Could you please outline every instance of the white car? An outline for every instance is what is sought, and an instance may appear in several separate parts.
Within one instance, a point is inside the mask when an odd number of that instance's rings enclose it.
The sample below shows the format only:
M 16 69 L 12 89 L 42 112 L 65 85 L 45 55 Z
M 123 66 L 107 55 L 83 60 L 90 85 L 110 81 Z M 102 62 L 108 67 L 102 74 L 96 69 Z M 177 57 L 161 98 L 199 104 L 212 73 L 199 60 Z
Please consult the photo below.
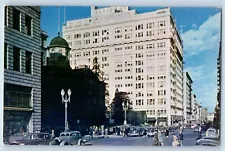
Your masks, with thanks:
M 130 132 L 132 133 L 128 134 L 132 137 L 138 137 L 139 135 L 138 131 L 134 130 Z
M 219 138 L 218 137 L 206 136 L 208 137 L 203 137 L 203 138 L 198 140 L 196 143 L 196 145 L 201 146 L 219 146 L 220 142 L 219 144 Z
M 215 128 L 210 128 L 208 129 L 207 129 L 206 133 L 206 137 L 210 136 L 213 137 L 217 137 L 217 132 Z
M 154 137 L 154 136 L 156 132 L 152 131 L 148 131 L 147 134 L 148 137 Z

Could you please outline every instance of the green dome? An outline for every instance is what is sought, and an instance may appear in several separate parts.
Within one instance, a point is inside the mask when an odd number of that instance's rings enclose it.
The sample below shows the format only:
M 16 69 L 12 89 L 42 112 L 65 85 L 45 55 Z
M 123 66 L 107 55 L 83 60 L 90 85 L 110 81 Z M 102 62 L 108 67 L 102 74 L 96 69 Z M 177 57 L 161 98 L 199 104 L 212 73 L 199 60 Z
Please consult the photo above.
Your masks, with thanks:
M 69 48 L 69 46 L 67 42 L 64 38 L 60 37 L 60 34 L 58 34 L 58 36 L 52 39 L 49 46 L 48 47 L 48 48 L 52 48 L 56 47 L 65 48 L 69 50 L 72 48 Z

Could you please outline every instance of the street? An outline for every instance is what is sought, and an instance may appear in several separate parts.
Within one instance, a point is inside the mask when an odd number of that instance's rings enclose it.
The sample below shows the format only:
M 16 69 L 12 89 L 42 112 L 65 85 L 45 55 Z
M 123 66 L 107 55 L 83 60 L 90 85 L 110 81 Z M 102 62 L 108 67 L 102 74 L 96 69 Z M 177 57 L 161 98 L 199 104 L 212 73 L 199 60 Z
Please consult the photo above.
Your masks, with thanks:
M 148 138 L 142 137 L 125 137 L 121 136 L 109 135 L 109 137 L 108 138 L 98 139 L 93 140 L 87 143 L 90 145 L 99 146 L 152 146 L 153 144 L 153 137 Z M 185 129 L 183 133 L 184 135 L 183 146 L 195 146 L 196 142 L 197 134 L 193 129 Z M 176 132 L 170 132 L 170 135 L 168 139 L 166 138 L 164 134 L 162 134 L 163 138 L 164 146 L 172 146 L 172 135 L 173 133 L 178 136 L 178 131 L 174 131 Z

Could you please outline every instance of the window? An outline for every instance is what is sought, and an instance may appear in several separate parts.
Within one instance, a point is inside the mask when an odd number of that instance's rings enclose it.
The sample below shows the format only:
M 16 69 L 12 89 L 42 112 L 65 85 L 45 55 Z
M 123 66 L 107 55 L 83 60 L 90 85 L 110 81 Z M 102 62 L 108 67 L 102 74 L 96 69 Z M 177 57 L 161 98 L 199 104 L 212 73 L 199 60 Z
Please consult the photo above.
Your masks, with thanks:
M 143 83 L 136 83 L 136 89 L 139 89 L 144 88 Z
M 31 105 L 31 88 L 29 87 L 22 86 L 9 84 L 5 84 L 4 87 L 4 88 L 6 91 L 5 95 L 4 96 L 4 106 L 11 107 L 30 107 Z
M 136 105 L 144 105 L 144 100 L 143 99 L 140 99 L 136 100 Z
M 4 23 L 7 27 L 7 23 L 8 17 L 7 18 L 8 14 L 8 12 L 7 14 L 8 10 L 7 12 L 8 8 L 6 5 L 4 9 L 5 9 L 5 19 Z
M 139 60 L 137 61 L 136 59 L 136 66 L 141 65 L 143 65 L 143 61 Z
M 94 31 L 93 34 L 93 36 L 99 36 L 99 31 Z
M 147 29 L 152 28 L 154 28 L 154 22 L 150 23 L 147 23 Z
M 151 31 L 147 31 L 146 36 L 154 36 L 154 31 L 153 30 Z
M 90 44 L 90 39 L 86 39 L 85 41 L 84 39 L 84 44 Z
M 13 29 L 20 31 L 20 12 L 14 8 L 13 9 Z
M 83 35 L 84 38 L 89 37 L 90 37 L 90 32 L 85 32 Z
M 32 53 L 28 51 L 26 51 L 26 73 L 31 74 L 32 72 Z
M 7 68 L 8 63 L 7 65 L 8 59 L 7 57 L 8 53 L 8 49 L 7 48 L 8 46 L 5 42 L 4 45 L 4 68 Z
M 25 18 L 25 28 L 26 34 L 31 36 L 32 34 L 32 18 L 26 15 Z
M 166 26 L 165 25 L 165 21 L 159 21 L 158 23 L 158 27 Z
M 154 43 L 150 44 L 147 44 L 147 49 L 151 49 L 154 48 Z
M 107 57 L 103 57 L 102 60 L 103 61 L 107 61 Z
M 16 71 L 20 71 L 20 49 L 16 47 L 13 47 L 13 69 Z
M 143 29 L 143 24 L 140 24 L 136 26 L 136 30 L 140 30 Z
M 165 47 L 165 42 L 159 42 L 161 43 L 157 43 L 158 48 L 163 47 Z
M 136 50 L 143 50 L 143 45 L 137 45 L 136 48 Z
M 81 34 L 75 34 L 74 37 L 76 39 L 81 38 Z
M 147 99 L 147 105 L 155 105 L 155 99 Z
M 143 37 L 143 32 L 138 32 L 137 34 L 136 32 L 136 37 Z
M 132 33 L 128 33 L 130 34 L 125 34 L 125 39 L 131 39 L 132 37 Z

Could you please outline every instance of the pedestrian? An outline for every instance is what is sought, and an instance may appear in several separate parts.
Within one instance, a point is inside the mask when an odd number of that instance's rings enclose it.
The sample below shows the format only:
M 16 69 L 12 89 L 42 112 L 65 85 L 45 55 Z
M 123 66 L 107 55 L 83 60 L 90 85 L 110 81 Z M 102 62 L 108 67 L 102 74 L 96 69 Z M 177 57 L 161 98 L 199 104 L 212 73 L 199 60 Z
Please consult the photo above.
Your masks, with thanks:
M 153 146 L 161 146 L 161 145 L 158 139 L 158 135 L 157 130 L 154 135 L 154 141 Z
M 51 139 L 54 139 L 55 137 L 54 130 L 52 130 L 51 137 Z
M 174 135 L 173 134 L 173 139 L 172 146 L 176 146 L 174 147 L 179 146 L 180 146 L 179 142 L 176 136 Z
M 160 146 L 164 146 L 164 143 L 163 142 L 161 130 L 158 130 L 158 137 L 159 143 L 162 145 Z
M 181 129 L 179 132 L 179 140 L 180 146 L 183 146 L 183 133 Z
M 167 139 L 169 136 L 169 129 L 167 127 L 165 135 Z
M 202 138 L 201 133 L 202 133 L 201 129 L 201 125 L 200 127 L 199 125 L 198 134 L 197 140 Z

